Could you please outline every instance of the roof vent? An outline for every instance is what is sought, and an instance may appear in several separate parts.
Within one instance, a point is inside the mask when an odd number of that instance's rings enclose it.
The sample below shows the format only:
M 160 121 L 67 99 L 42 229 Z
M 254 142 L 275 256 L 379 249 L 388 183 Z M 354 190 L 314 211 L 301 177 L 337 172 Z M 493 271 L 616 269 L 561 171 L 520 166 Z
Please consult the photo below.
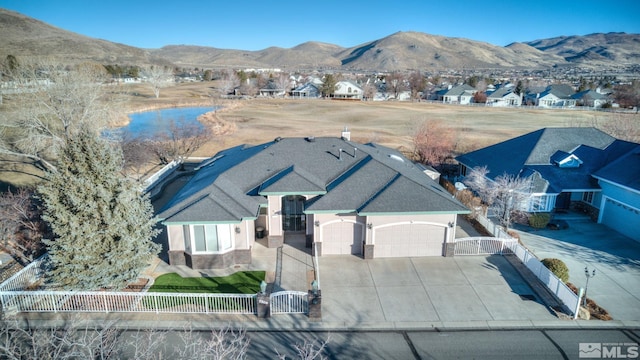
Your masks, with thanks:
M 393 159 L 400 162 L 404 163 L 404 159 L 400 156 L 393 154 L 388 154 L 389 158 Z
M 346 141 L 350 141 L 350 132 L 347 126 L 345 126 L 341 134 L 341 138 Z

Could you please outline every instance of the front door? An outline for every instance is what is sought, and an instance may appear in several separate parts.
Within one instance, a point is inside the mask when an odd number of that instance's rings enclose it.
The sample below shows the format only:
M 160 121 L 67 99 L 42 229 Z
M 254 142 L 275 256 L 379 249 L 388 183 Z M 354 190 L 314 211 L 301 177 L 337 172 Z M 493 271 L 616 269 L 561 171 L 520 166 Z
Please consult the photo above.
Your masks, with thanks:
M 282 211 L 283 231 L 304 231 L 306 228 L 306 215 L 303 213 L 305 197 L 297 195 L 291 195 L 282 197 Z

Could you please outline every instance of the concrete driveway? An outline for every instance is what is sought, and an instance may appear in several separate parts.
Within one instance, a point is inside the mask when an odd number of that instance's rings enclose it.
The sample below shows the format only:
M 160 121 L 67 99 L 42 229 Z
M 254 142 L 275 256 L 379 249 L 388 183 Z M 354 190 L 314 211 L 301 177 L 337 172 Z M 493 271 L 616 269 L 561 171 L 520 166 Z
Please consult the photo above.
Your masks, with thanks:
M 585 265 L 591 271 L 596 268 L 596 275 L 589 280 L 588 291 L 588 296 L 609 312 L 615 320 L 634 321 L 640 320 L 640 244 L 599 224 L 583 221 L 569 222 L 569 228 L 564 230 L 543 230 L 533 231 L 529 228 L 522 228 L 520 232 L 521 241 L 534 253 L 541 259 L 546 258 L 559 258 L 566 263 L 570 271 L 570 277 L 569 281 L 579 287 L 586 287 Z
M 320 269 L 323 300 L 323 324 L 332 323 L 339 327 L 374 327 L 382 323 L 393 323 L 397 327 L 440 327 L 468 325 L 477 327 L 479 323 L 492 323 L 521 321 L 523 325 L 529 325 L 533 322 L 557 319 L 535 297 L 534 293 L 515 270 L 501 255 L 487 257 L 477 256 L 448 258 L 438 257 L 380 259 L 365 260 L 354 256 L 326 256 L 320 258 Z

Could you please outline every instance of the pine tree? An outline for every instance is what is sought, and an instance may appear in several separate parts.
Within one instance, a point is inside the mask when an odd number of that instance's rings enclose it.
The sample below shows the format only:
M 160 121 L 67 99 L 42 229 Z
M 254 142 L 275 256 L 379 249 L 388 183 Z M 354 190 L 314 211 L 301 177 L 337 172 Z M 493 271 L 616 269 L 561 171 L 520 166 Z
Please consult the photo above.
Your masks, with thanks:
M 152 257 L 158 254 L 160 246 L 152 241 L 159 231 L 153 227 L 157 222 L 149 198 L 141 194 L 135 184 L 122 176 L 120 172 L 123 163 L 121 151 L 89 131 L 83 131 L 68 141 L 59 159 L 58 171 L 49 173 L 48 178 L 37 190 L 44 204 L 44 220 L 48 222 L 55 235 L 54 239 L 45 240 L 52 267 L 47 279 L 55 285 L 70 290 L 94 290 L 102 288 L 118 289 L 135 279 L 148 264 Z

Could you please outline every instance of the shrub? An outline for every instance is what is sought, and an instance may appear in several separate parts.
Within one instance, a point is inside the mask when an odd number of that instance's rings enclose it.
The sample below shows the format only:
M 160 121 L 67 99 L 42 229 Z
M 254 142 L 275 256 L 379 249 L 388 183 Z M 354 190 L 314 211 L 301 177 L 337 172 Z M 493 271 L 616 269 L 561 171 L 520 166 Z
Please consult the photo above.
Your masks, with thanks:
M 562 281 L 565 283 L 569 280 L 569 270 L 565 263 L 562 260 L 554 258 L 546 258 L 541 261 L 544 266 L 546 267 L 555 275 Z
M 535 228 L 545 228 L 551 219 L 551 215 L 548 213 L 534 213 L 536 214 L 532 214 L 529 218 L 529 225 Z

